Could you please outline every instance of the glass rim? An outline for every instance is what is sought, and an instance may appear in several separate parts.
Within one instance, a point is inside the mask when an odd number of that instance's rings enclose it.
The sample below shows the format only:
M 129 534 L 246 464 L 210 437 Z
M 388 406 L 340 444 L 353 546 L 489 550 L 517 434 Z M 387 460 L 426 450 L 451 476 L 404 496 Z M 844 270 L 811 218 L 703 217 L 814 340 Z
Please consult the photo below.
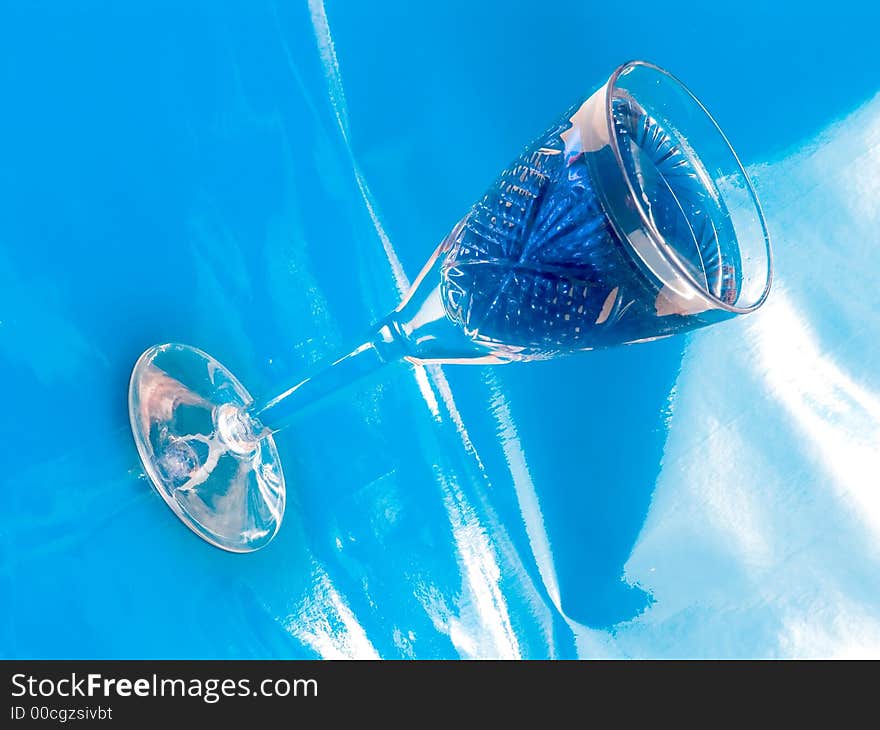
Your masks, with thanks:
M 773 263 L 771 242 L 764 215 L 756 192 L 749 176 L 728 139 L 708 110 L 683 82 L 671 73 L 656 64 L 642 60 L 630 60 L 617 67 L 610 77 L 606 85 L 604 117 L 611 149 L 631 200 L 635 202 L 635 207 L 643 228 L 656 249 L 671 268 L 700 297 L 710 303 L 712 307 L 737 314 L 749 313 L 760 307 L 768 297 L 773 277 Z M 662 78 L 678 87 L 703 115 L 714 129 L 722 143 L 729 153 L 744 183 L 761 228 L 766 256 L 766 283 L 760 296 L 748 306 L 738 306 L 726 302 L 700 283 L 680 261 L 674 250 L 651 220 L 635 188 L 623 159 L 614 125 L 613 99 L 618 79 L 630 70 L 639 67 L 644 67 L 658 73 Z M 627 244 L 632 248 L 628 238 L 624 236 Z

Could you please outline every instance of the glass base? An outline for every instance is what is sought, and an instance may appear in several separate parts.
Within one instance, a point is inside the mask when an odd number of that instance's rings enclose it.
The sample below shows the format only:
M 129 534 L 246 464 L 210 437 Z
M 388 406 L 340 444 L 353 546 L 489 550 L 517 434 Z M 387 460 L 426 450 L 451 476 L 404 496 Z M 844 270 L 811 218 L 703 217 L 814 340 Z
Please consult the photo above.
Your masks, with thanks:
M 132 430 L 140 457 L 155 488 L 179 518 L 201 537 L 217 547 L 234 552 L 250 552 L 265 546 L 276 534 L 281 524 L 285 507 L 285 482 L 273 436 L 254 437 L 247 429 L 240 409 L 252 402 L 252 398 L 231 372 L 209 355 L 195 348 L 178 344 L 165 344 L 149 348 L 138 360 L 132 373 L 129 391 L 129 412 Z

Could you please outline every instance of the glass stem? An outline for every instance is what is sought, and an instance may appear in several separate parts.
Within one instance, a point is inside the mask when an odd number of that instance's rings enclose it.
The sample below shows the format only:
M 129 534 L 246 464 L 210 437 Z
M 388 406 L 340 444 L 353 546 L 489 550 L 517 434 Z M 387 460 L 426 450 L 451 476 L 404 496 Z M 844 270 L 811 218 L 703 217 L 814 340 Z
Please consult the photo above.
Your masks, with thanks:
M 315 374 L 300 381 L 271 398 L 257 399 L 243 411 L 248 420 L 257 424 L 258 435 L 263 436 L 276 432 L 286 427 L 301 410 L 330 394 L 348 386 L 374 373 L 387 364 L 398 360 L 401 356 L 398 329 L 383 323 L 372 339 L 366 341 L 347 354 L 318 370 Z

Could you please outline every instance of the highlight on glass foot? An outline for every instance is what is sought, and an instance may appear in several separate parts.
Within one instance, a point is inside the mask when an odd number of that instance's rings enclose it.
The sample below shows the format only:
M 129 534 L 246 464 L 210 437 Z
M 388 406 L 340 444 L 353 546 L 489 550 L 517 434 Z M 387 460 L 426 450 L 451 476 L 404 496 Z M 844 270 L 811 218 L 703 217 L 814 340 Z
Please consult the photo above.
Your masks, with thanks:
M 274 437 L 303 407 L 390 362 L 491 364 L 551 358 L 579 351 L 654 340 L 751 312 L 766 300 L 772 279 L 771 245 L 757 196 L 732 147 L 705 108 L 679 80 L 653 64 L 635 60 L 619 67 L 599 90 L 574 106 L 520 154 L 434 251 L 401 304 L 348 354 L 270 396 L 253 398 L 229 370 L 208 354 L 188 345 L 163 344 L 145 351 L 136 364 L 130 380 L 129 409 L 134 438 L 148 476 L 165 501 L 190 528 L 210 543 L 233 552 L 249 552 L 265 546 L 279 530 L 285 510 L 285 481 Z

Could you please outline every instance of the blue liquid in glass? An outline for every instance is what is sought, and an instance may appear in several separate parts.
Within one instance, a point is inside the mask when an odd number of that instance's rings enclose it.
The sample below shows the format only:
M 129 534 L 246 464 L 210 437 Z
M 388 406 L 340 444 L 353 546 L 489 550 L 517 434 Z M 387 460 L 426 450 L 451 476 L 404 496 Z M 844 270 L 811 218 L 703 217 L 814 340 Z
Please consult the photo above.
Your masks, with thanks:
M 719 312 L 677 311 L 675 298 L 650 278 L 614 230 L 602 206 L 584 155 L 567 155 L 563 135 L 570 127 L 577 104 L 509 166 L 468 214 L 442 265 L 442 298 L 447 315 L 474 341 L 487 347 L 514 347 L 533 357 L 652 339 L 695 327 L 726 316 Z M 740 285 L 739 258 L 734 231 L 722 199 L 692 152 L 671 128 L 663 127 L 631 98 L 614 99 L 614 115 L 622 161 L 630 178 L 639 180 L 644 204 L 653 223 L 703 288 L 723 301 L 734 302 Z

